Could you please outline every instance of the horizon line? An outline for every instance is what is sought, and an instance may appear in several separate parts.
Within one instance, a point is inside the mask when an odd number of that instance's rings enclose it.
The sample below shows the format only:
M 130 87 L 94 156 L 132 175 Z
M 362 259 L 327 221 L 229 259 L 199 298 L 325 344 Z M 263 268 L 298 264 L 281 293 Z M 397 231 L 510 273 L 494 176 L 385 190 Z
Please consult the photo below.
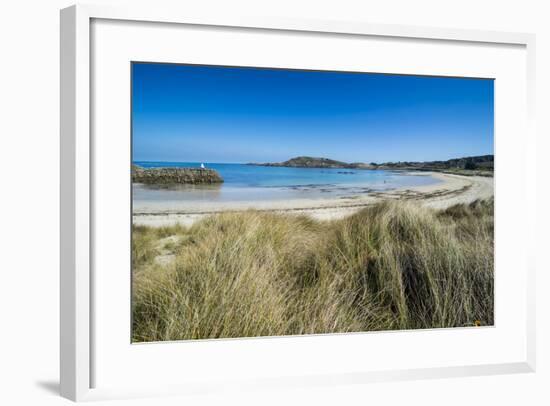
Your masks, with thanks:
M 457 159 L 464 159 L 473 157 L 492 156 L 494 157 L 494 152 L 492 153 L 462 156 L 445 159 L 423 160 L 399 160 L 395 161 L 391 160 L 389 161 L 379 162 L 372 160 L 370 162 L 366 161 L 341 161 L 337 159 L 329 158 L 320 156 L 306 155 L 300 155 L 289 158 L 287 160 L 303 157 L 318 159 L 327 159 L 350 164 L 353 163 L 369 163 L 373 162 L 378 163 L 398 163 L 409 162 L 414 163 L 435 162 L 440 161 L 442 162 Z M 284 161 L 257 161 L 235 162 L 223 162 L 203 160 L 204 161 L 188 160 L 160 160 L 142 159 L 136 160 L 132 159 L 131 163 L 139 162 L 162 163 L 200 163 L 223 164 L 238 164 L 261 163 L 271 163 L 286 162 Z

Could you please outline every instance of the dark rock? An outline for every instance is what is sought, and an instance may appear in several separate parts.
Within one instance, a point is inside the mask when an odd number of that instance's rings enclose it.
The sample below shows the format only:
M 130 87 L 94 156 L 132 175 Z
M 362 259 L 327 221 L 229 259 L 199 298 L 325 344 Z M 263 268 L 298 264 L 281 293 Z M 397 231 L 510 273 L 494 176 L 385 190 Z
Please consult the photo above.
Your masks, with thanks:
M 210 184 L 223 183 L 223 179 L 218 172 L 212 169 L 192 168 L 143 168 L 136 165 L 132 165 L 132 182 L 147 184 Z

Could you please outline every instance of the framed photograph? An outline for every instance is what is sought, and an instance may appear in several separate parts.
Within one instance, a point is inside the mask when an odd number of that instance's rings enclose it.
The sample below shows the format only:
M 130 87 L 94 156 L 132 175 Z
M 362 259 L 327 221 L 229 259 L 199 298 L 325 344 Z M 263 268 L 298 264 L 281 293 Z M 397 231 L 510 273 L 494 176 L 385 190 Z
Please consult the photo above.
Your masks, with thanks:
M 535 197 L 535 137 L 533 132 L 534 42 L 533 35 L 339 22 L 251 18 L 189 17 L 183 9 L 161 15 L 154 10 L 74 6 L 61 11 L 61 395 L 74 400 L 209 392 L 229 388 L 279 387 L 524 372 L 535 369 L 534 251 Z

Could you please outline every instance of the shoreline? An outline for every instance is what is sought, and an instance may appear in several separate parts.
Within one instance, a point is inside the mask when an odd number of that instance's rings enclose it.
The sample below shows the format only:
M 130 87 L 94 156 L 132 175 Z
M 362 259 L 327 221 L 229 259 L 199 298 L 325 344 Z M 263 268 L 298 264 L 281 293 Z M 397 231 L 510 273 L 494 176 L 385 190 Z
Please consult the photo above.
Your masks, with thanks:
M 214 202 L 202 203 L 199 209 L 183 205 L 177 209 L 163 210 L 139 209 L 134 211 L 132 216 L 134 225 L 143 225 L 157 227 L 179 224 L 189 226 L 208 215 L 224 212 L 237 212 L 251 209 L 259 211 L 294 214 L 304 214 L 318 220 L 331 220 L 343 218 L 356 212 L 366 206 L 384 200 L 401 200 L 414 201 L 424 206 L 438 209 L 442 209 L 460 203 L 469 203 L 477 199 L 486 199 L 494 196 L 494 178 L 479 176 L 468 176 L 434 172 L 406 172 L 413 175 L 430 176 L 439 180 L 437 184 L 398 188 L 387 191 L 372 192 L 362 195 L 346 197 L 311 199 L 280 200 L 248 202 Z

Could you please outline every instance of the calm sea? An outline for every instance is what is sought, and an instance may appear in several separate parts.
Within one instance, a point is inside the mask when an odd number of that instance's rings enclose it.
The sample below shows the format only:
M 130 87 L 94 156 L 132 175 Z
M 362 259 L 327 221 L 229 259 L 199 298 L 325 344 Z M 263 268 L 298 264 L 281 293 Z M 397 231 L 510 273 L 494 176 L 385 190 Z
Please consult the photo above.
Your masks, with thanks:
M 224 184 L 203 186 L 193 185 L 180 185 L 176 187 L 158 187 L 133 184 L 134 201 L 170 201 L 177 200 L 200 201 L 229 201 L 282 200 L 306 198 L 318 198 L 354 196 L 371 192 L 406 187 L 434 184 L 440 182 L 428 175 L 410 175 L 392 171 L 378 170 L 301 168 L 254 166 L 243 164 L 205 163 L 205 167 L 217 170 L 224 180 Z M 200 167 L 200 163 L 190 162 L 146 162 L 138 161 L 134 164 L 147 168 L 172 167 Z

